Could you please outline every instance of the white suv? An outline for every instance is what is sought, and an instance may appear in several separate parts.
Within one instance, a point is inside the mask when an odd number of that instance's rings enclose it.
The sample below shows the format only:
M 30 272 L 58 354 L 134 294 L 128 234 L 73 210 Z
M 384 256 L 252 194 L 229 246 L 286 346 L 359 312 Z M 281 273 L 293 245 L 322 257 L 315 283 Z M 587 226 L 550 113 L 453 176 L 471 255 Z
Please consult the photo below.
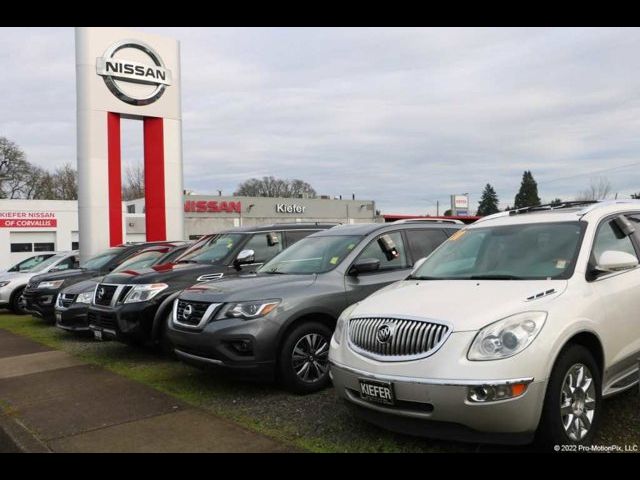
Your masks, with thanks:
M 408 278 L 387 287 L 346 309 L 340 317 L 330 347 L 331 376 L 338 393 L 365 420 L 392 430 L 416 435 L 506 443 L 530 443 L 536 434 L 546 444 L 585 444 L 590 442 L 599 420 L 603 398 L 630 388 L 638 382 L 640 347 L 640 201 L 614 201 L 589 204 L 574 202 L 552 207 L 529 208 L 488 216 L 454 234 L 415 269 Z

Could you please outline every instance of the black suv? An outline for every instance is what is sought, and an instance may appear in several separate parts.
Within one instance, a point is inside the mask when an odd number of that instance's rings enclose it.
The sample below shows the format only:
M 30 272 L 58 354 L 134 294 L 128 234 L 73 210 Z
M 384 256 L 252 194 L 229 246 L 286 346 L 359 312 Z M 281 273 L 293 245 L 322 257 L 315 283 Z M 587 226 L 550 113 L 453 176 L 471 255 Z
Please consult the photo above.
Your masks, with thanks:
M 149 246 L 164 244 L 174 245 L 181 242 L 149 242 L 145 243 L 124 244 L 108 249 L 89 259 L 77 268 L 55 273 L 48 273 L 32 277 L 23 292 L 22 297 L 25 307 L 25 311 L 43 319 L 51 323 L 55 323 L 55 303 L 58 294 L 65 288 L 78 282 L 110 272 L 123 262 L 139 251 Z
M 57 297 L 55 308 L 56 326 L 64 330 L 74 332 L 86 332 L 90 331 L 87 318 L 89 307 L 94 295 L 95 287 L 102 281 L 103 275 L 86 280 L 81 281 L 63 289 Z M 177 246 L 167 245 L 154 245 L 140 250 L 116 267 L 112 272 L 117 272 L 134 268 L 139 268 L 154 265 L 161 265 L 175 261 L 191 250 L 192 246 L 191 242 L 185 242 Z
M 98 339 L 114 339 L 131 344 L 152 343 L 171 349 L 169 345 L 162 345 L 166 323 L 174 299 L 181 290 L 198 282 L 235 276 L 244 270 L 253 270 L 299 240 L 313 233 L 333 227 L 336 224 L 298 223 L 289 223 L 231 229 L 220 233 L 205 247 L 189 256 L 182 257 L 178 262 L 137 270 L 129 270 L 107 275 L 97 287 L 88 315 L 89 325 Z
M 277 377 L 288 389 L 300 393 L 314 392 L 328 385 L 328 361 L 329 343 L 339 315 L 347 307 L 388 285 L 406 278 L 419 260 L 427 256 L 451 235 L 463 226 L 452 221 L 401 221 L 396 223 L 345 225 L 311 235 L 267 262 L 255 274 L 198 284 L 184 290 L 174 302 L 171 319 L 168 323 L 167 336 L 179 359 L 200 366 L 222 368 L 244 376 Z

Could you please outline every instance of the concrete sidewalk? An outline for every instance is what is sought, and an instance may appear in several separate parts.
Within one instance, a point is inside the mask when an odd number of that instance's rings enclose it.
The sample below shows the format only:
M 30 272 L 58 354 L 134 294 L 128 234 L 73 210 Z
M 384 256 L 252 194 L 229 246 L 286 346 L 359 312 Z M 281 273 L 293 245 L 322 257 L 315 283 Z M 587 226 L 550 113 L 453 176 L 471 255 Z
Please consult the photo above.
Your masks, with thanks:
M 166 394 L 93 365 L 84 364 L 66 353 L 54 350 L 24 338 L 0 329 L 0 451 L 53 452 L 286 452 L 294 449 L 246 429 L 233 422 L 188 405 Z

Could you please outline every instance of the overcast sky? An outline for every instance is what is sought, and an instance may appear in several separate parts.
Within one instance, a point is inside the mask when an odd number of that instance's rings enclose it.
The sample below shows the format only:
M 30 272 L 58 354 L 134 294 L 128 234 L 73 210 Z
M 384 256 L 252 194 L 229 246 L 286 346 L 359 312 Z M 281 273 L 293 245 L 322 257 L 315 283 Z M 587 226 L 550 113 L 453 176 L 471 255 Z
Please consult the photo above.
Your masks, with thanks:
M 383 213 L 435 213 L 435 201 L 447 204 L 451 193 L 470 193 L 474 211 L 485 183 L 493 184 L 503 205 L 512 204 L 524 169 L 532 170 L 543 200 L 572 198 L 594 178 L 605 176 L 623 197 L 640 190 L 640 29 L 623 29 L 267 28 L 143 28 L 139 30 L 171 36 L 181 40 L 185 187 L 198 193 L 231 192 L 247 177 L 270 175 L 307 180 L 320 194 L 339 195 L 375 200 Z M 0 133 L 22 146 L 31 162 L 51 168 L 76 160 L 74 29 L 70 28 L 1 28 L 0 33 Z M 142 156 L 141 124 L 128 120 L 123 133 L 123 155 L 127 162 L 137 162 Z

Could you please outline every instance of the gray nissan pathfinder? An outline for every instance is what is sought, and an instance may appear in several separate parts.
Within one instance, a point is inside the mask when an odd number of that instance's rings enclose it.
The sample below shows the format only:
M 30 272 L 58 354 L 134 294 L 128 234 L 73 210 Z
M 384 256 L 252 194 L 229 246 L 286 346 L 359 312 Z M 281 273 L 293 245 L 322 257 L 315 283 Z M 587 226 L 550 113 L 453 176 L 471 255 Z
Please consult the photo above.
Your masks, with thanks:
M 186 289 L 176 299 L 168 319 L 166 334 L 175 348 L 176 355 L 185 362 L 204 367 L 220 367 L 240 375 L 247 374 L 279 380 L 287 389 L 299 393 L 310 393 L 321 389 L 329 384 L 328 367 L 329 343 L 337 318 L 346 307 L 361 300 L 382 287 L 405 278 L 418 260 L 425 257 L 462 226 L 458 221 L 402 221 L 393 223 L 344 225 L 310 235 L 268 261 L 255 273 L 197 284 Z M 254 253 L 246 249 L 239 256 L 249 257 Z

